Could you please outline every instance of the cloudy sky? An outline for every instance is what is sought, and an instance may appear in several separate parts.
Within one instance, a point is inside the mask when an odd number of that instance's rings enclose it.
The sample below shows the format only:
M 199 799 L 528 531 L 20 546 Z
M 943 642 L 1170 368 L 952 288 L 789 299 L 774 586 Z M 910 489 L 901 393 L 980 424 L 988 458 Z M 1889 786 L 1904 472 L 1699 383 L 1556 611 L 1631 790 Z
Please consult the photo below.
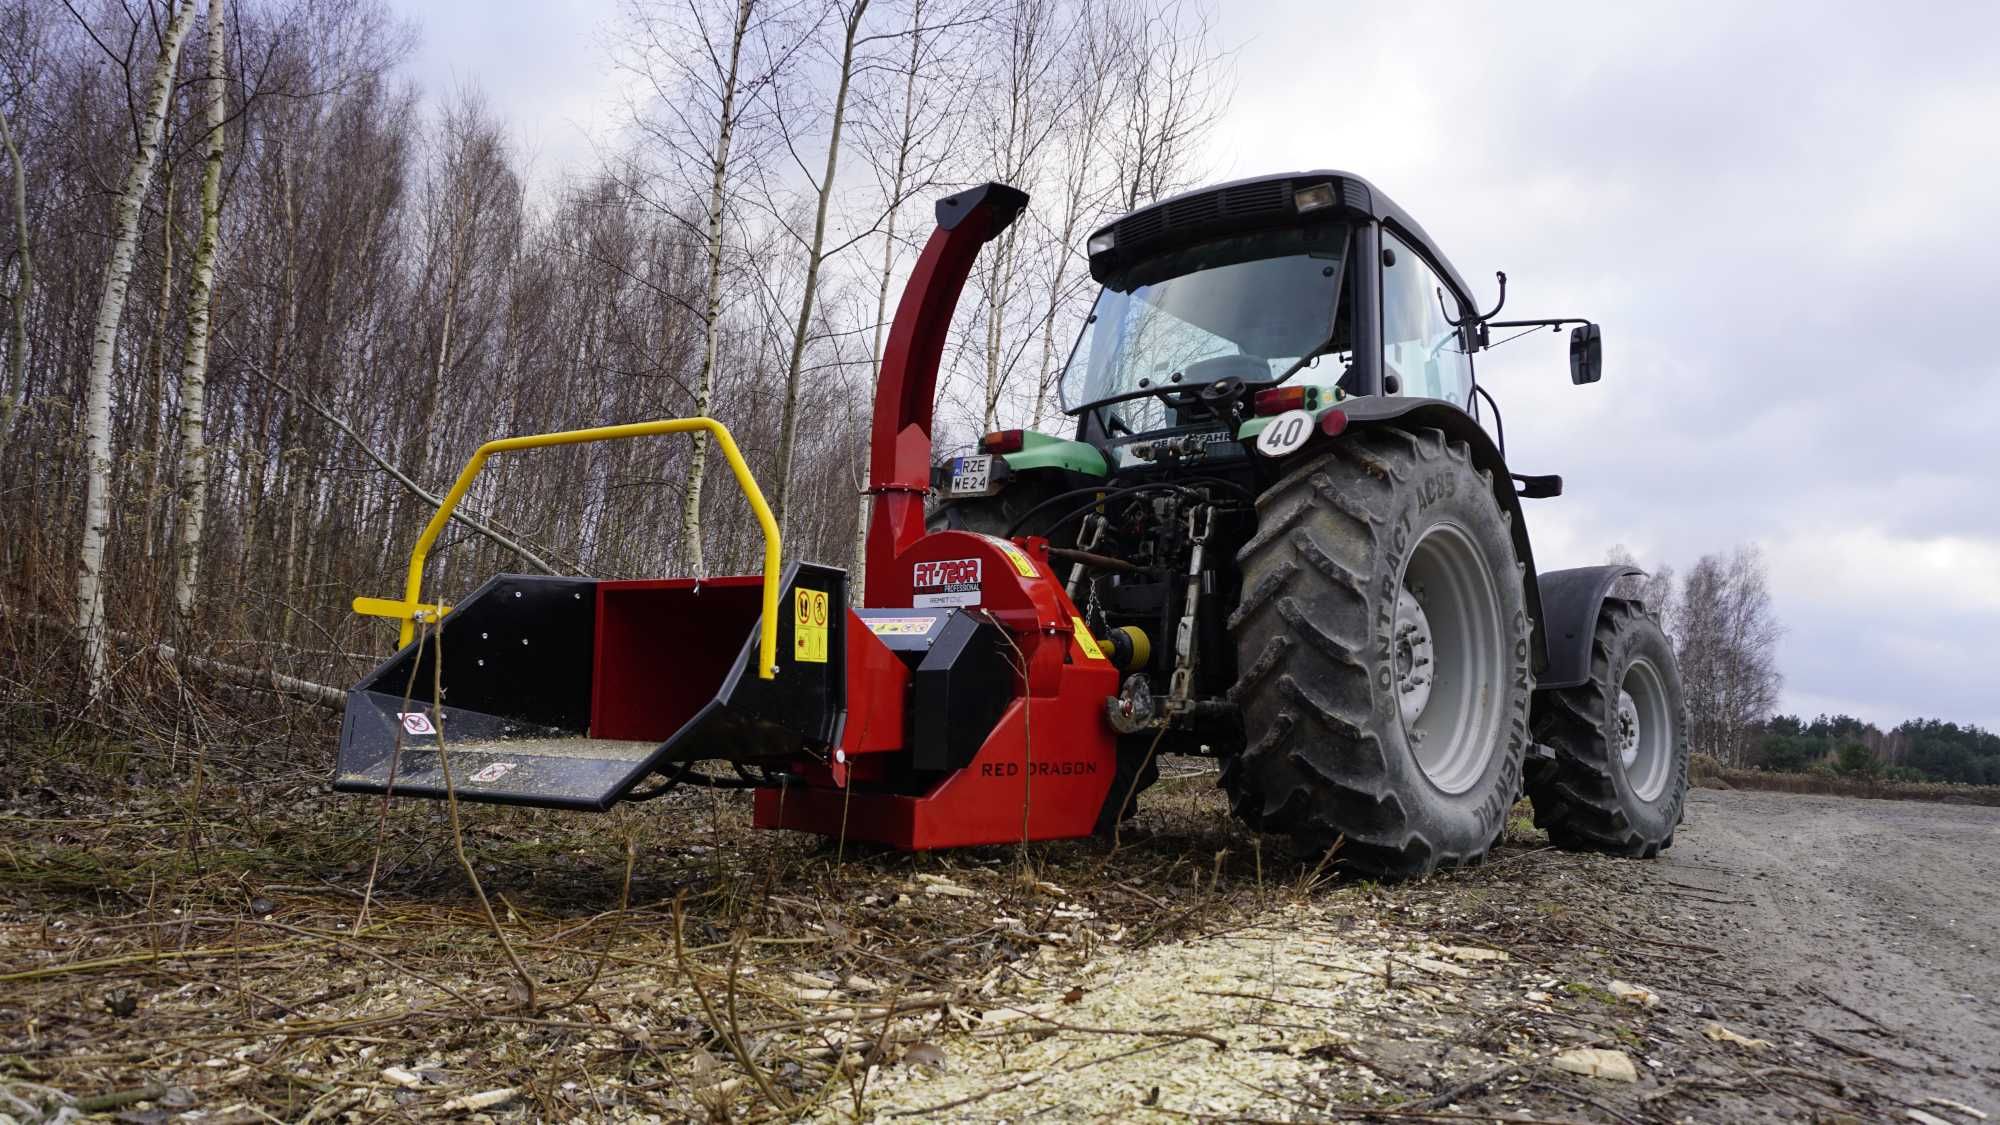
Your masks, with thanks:
M 1416 215 L 1468 279 L 1490 299 L 1494 269 L 1510 274 L 1509 315 L 1590 315 L 1605 326 L 1606 378 L 1594 387 L 1570 387 L 1561 336 L 1534 334 L 1480 358 L 1481 376 L 1503 405 L 1516 470 L 1566 476 L 1565 497 L 1528 503 L 1541 568 L 1598 562 L 1611 542 L 1682 571 L 1700 555 L 1754 542 L 1764 551 L 1781 622 L 1787 710 L 1849 712 L 1887 724 L 1918 714 L 2000 727 L 2000 368 L 1980 305 L 2000 294 L 2000 65 L 2000 6 L 1985 4 L 1346 4 L 1323 0 L 1217 2 L 1217 31 L 1233 55 L 1234 95 L 1206 153 L 1215 179 L 1322 166 L 1364 174 Z M 613 0 L 395 0 L 423 32 L 411 72 L 435 93 L 465 82 L 482 87 L 541 178 L 587 163 L 617 116 L 618 89 L 601 47 Z

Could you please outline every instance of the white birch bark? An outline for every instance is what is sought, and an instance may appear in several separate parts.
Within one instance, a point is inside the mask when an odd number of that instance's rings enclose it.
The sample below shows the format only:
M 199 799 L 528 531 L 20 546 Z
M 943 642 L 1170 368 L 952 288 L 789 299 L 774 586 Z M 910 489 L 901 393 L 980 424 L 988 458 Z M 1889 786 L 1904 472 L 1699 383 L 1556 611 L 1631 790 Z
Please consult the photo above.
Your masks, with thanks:
M 884 339 L 889 323 L 889 296 L 894 273 L 897 218 L 903 202 L 911 155 L 916 143 L 916 85 L 921 63 L 924 0 L 913 0 L 909 32 L 910 56 L 904 77 L 901 126 L 898 134 L 895 164 L 888 191 L 889 206 L 884 219 L 883 254 L 879 278 L 871 349 L 873 377 L 870 387 L 869 401 L 880 382 Z M 871 435 L 862 460 L 863 488 L 860 494 L 850 569 L 850 598 L 854 605 L 864 604 L 866 577 L 866 545 L 874 498 L 866 489 L 872 452 L 872 431 L 862 430 Z
M 723 251 L 723 225 L 730 146 L 734 129 L 740 56 L 756 0 L 738 0 L 736 18 L 732 30 L 718 116 L 718 132 L 711 168 L 712 174 L 706 219 L 707 268 L 703 357 L 697 383 L 695 415 L 709 415 L 719 348 Z M 681 561 L 684 572 L 699 575 L 704 571 L 700 508 L 708 450 L 707 435 L 699 432 L 693 436 L 694 445 L 682 517 Z
M 111 375 L 138 235 L 143 201 L 151 186 L 180 48 L 189 28 L 194 5 L 191 0 L 174 10 L 164 31 L 139 128 L 138 147 L 113 210 L 114 239 L 98 304 L 89 367 L 85 375 L 86 477 L 85 523 L 80 551 L 75 621 L 82 641 L 84 683 L 93 700 L 102 692 L 106 666 L 102 570 L 110 520 L 111 430 Z
M 179 389 L 182 456 L 180 467 L 180 505 L 177 538 L 177 566 L 174 597 L 178 626 L 184 631 L 192 618 L 202 545 L 207 477 L 207 454 L 204 431 L 206 381 L 215 259 L 218 247 L 226 113 L 226 34 L 227 0 L 208 0 L 208 130 L 201 198 L 202 227 L 191 268 L 189 288 L 189 326 Z
M 855 0 L 844 22 L 843 46 L 832 112 L 824 173 L 819 185 L 815 221 L 808 250 L 804 286 L 790 352 L 780 424 L 776 509 L 781 535 L 789 531 L 790 486 L 796 434 L 796 419 L 801 370 L 823 257 L 829 207 L 835 187 L 843 126 L 852 77 L 857 36 L 869 0 Z

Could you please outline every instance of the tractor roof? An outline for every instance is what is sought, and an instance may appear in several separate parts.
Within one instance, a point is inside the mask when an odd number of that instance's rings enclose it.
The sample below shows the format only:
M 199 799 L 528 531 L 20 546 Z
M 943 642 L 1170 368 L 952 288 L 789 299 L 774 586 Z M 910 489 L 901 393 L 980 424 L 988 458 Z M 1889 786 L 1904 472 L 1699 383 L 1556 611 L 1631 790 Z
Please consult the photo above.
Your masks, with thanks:
M 1293 225 L 1300 220 L 1292 203 L 1296 190 L 1319 184 L 1332 184 L 1339 211 L 1375 218 L 1418 247 L 1468 300 L 1474 298 L 1470 288 L 1416 220 L 1378 188 L 1360 176 L 1342 171 L 1326 169 L 1252 177 L 1189 191 L 1135 211 L 1099 229 L 1095 234 L 1112 233 L 1115 243 L 1113 250 L 1091 257 L 1092 276 L 1101 282 L 1151 249 L 1183 245 L 1207 236 L 1221 236 L 1250 228 Z

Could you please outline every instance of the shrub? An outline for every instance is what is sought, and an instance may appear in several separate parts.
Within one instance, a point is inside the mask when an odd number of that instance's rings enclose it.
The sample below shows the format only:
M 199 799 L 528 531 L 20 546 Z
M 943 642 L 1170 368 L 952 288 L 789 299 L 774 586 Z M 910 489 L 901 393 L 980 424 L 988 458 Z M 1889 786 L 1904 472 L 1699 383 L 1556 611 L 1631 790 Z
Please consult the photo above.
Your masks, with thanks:
M 1837 754 L 1837 768 L 1839 773 L 1849 776 L 1872 777 L 1880 770 L 1880 764 L 1868 747 L 1858 742 L 1848 742 L 1841 746 Z

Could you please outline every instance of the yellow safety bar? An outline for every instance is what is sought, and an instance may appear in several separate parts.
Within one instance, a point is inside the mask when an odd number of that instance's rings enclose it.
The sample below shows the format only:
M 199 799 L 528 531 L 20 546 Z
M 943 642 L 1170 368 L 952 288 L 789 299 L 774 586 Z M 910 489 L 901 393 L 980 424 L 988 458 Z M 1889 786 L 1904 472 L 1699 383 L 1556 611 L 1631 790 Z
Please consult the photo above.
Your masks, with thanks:
M 364 597 L 352 600 L 355 613 L 401 620 L 400 645 L 411 643 L 417 621 L 435 621 L 449 611 L 447 605 L 420 603 L 422 569 L 429 551 L 490 455 L 501 452 L 704 430 L 714 437 L 761 527 L 764 546 L 759 678 L 771 679 L 775 677 L 781 549 L 779 529 L 751 472 L 726 426 L 709 417 L 670 419 L 498 439 L 481 445 L 461 472 L 413 548 L 402 601 Z

